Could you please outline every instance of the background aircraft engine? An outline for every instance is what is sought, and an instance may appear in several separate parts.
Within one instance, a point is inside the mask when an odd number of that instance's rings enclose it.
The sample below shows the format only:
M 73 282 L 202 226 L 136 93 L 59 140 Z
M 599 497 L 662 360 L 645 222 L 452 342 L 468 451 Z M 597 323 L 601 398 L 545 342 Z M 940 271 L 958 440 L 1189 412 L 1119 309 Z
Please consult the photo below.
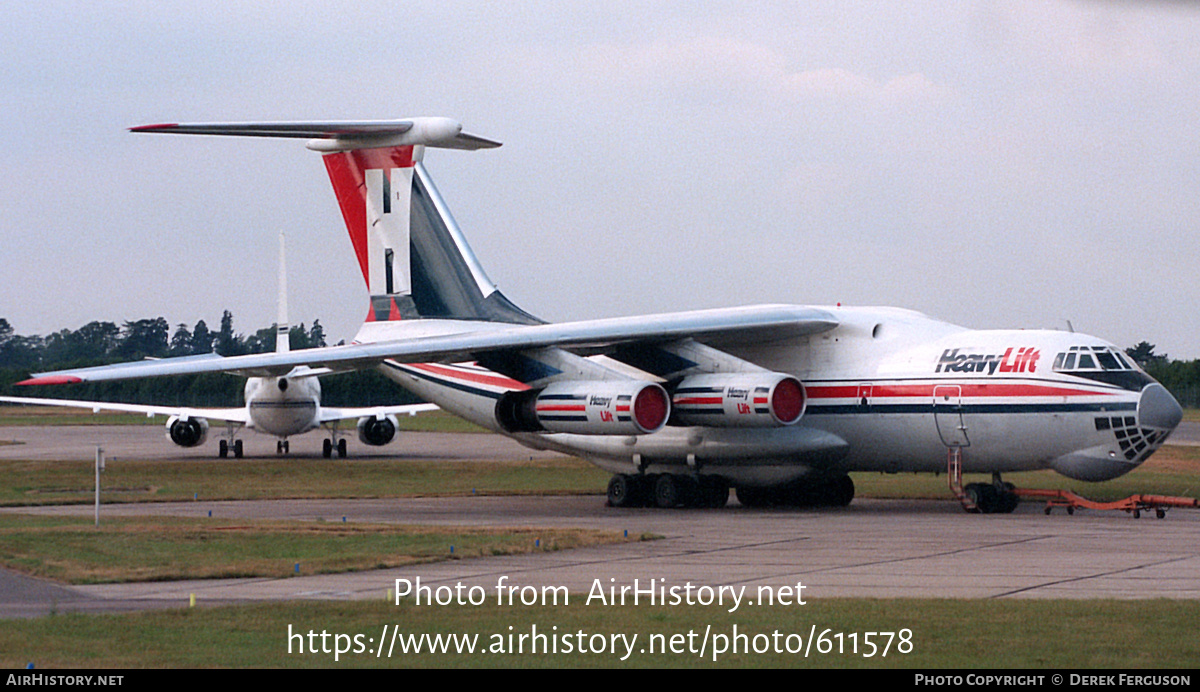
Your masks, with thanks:
M 202 444 L 206 439 L 209 426 L 207 420 L 203 418 L 172 416 L 166 424 L 168 438 L 175 444 L 184 447 L 194 447 Z
M 801 418 L 806 407 L 806 393 L 803 384 L 795 377 L 778 373 L 742 373 L 695 375 L 684 378 L 673 391 L 671 424 L 676 425 L 688 425 L 718 427 L 776 427 L 794 424 Z
M 381 418 L 372 416 L 360 418 L 357 423 L 357 432 L 359 440 L 365 444 L 375 446 L 387 445 L 394 437 L 398 426 L 396 417 L 392 415 L 386 415 Z
M 540 389 L 506 393 L 496 404 L 496 418 L 507 432 L 558 432 L 591 435 L 637 435 L 655 432 L 664 426 L 670 412 L 669 399 L 663 387 L 650 381 L 607 381 L 556 382 Z

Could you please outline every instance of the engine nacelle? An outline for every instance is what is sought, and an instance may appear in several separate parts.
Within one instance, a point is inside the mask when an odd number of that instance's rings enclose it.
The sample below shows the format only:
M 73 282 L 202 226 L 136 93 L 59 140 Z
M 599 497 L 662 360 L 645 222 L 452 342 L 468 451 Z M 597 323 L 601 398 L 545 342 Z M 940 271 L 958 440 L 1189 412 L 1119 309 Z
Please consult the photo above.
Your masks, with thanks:
M 174 444 L 184 447 L 194 447 L 202 444 L 206 439 L 209 426 L 207 420 L 203 418 L 195 418 L 183 416 L 172 416 L 166 423 L 167 436 Z
M 360 418 L 357 423 L 357 432 L 358 438 L 362 443 L 373 446 L 380 446 L 388 444 L 395 436 L 398 424 L 396 417 L 392 415 L 386 415 L 382 417 L 373 416 Z
M 685 378 L 673 389 L 671 425 L 729 427 L 780 427 L 794 424 L 802 417 L 807 403 L 805 388 L 796 377 L 779 373 L 696 374 Z
M 654 382 L 615 380 L 598 381 L 555 382 L 542 389 L 508 392 L 496 404 L 496 418 L 503 429 L 509 432 L 556 432 L 592 435 L 639 435 L 655 432 L 664 426 L 670 413 L 669 399 L 664 388 Z

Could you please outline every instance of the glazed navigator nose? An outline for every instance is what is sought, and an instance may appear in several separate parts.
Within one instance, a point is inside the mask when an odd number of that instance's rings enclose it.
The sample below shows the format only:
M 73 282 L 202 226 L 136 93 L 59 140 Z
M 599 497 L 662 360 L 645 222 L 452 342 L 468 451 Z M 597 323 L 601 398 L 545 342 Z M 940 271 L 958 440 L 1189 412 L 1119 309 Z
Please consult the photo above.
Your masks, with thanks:
M 1181 422 L 1183 414 L 1182 408 L 1175 398 L 1161 384 L 1156 383 L 1145 386 L 1142 390 L 1137 409 L 1139 426 L 1171 431 Z

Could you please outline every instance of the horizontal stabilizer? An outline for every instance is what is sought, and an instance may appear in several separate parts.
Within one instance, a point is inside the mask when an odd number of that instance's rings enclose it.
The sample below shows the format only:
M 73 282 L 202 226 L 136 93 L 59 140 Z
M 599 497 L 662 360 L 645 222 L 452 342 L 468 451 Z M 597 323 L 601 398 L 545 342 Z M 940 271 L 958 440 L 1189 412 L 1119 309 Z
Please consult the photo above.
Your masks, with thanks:
M 311 140 L 308 147 L 318 151 L 339 151 L 353 149 L 412 145 L 469 150 L 500 147 L 501 143 L 463 132 L 461 123 L 448 118 L 434 117 L 420 117 L 407 119 L 384 121 L 263 122 L 219 123 L 175 123 L 147 125 L 130 128 L 133 133 L 151 133 L 295 138 Z

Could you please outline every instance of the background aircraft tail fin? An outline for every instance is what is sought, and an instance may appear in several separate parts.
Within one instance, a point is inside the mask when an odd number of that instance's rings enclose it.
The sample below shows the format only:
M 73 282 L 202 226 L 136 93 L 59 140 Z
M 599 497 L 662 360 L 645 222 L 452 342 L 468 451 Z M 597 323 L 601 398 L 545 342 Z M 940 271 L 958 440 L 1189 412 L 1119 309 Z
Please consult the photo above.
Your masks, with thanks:
M 285 247 L 285 239 L 284 234 L 280 232 L 279 241 L 278 301 L 278 313 L 276 327 L 276 353 L 286 353 L 290 351 L 290 327 L 287 304 L 287 281 Z

